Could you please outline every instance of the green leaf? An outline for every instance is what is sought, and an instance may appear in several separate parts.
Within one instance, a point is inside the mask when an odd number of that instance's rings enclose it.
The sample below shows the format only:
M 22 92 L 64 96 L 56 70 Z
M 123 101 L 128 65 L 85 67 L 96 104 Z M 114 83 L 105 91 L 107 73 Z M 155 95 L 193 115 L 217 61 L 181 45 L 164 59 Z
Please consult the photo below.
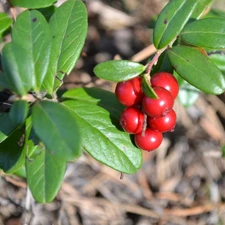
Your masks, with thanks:
M 12 106 L 10 110 L 10 111 L 9 115 L 12 122 L 16 126 L 22 125 L 25 121 L 27 117 L 29 108 L 28 102 L 23 100 L 17 100 L 19 101 L 15 101 Z
M 0 125 L 1 123 L 0 130 L 0 143 L 6 139 L 16 128 L 16 125 L 12 122 L 10 118 L 9 113 L 0 113 Z
M 222 156 L 224 159 L 225 155 L 225 145 L 224 145 L 221 150 L 222 152 Z
M 34 77 L 35 83 L 33 88 L 39 91 L 46 75 L 49 64 L 52 38 L 49 26 L 45 18 L 40 12 L 35 10 L 27 11 L 22 13 L 18 16 L 12 31 L 12 35 L 13 41 L 25 49 L 29 55 L 25 56 L 31 59 L 30 63 L 30 67 L 32 68 L 31 72 L 28 77 Z
M 32 59 L 28 56 L 30 56 L 29 52 L 16 43 L 9 43 L 4 46 L 4 47 L 2 51 L 2 56 L 1 60 L 4 73 L 3 75 L 4 77 L 4 83 L 5 81 L 8 87 L 9 85 L 12 89 L 12 91 L 22 96 L 26 95 L 28 91 L 30 91 L 34 85 L 35 81 L 35 77 L 31 76 L 33 73 Z
M 44 8 L 50 6 L 56 2 L 58 0 L 10 0 L 10 2 L 13 6 L 17 6 L 20 7 L 33 9 L 40 8 Z
M 157 99 L 158 97 L 154 90 L 153 89 L 150 83 L 150 76 L 146 74 L 143 75 L 142 83 L 142 87 L 143 91 L 147 97 L 148 96 L 150 98 Z
M 192 45 L 200 47 L 205 47 L 215 49 L 220 49 L 225 48 L 225 20 L 221 18 L 205 18 L 207 19 L 202 19 L 188 24 L 183 30 L 181 33 L 181 39 L 185 42 Z
M 195 9 L 192 14 L 191 18 L 197 19 L 201 18 L 204 14 L 204 12 L 208 10 L 214 1 L 215 0 L 199 0 L 197 5 Z
M 53 154 L 64 159 L 69 160 L 73 160 L 81 155 L 80 140 L 80 134 L 79 129 L 77 123 L 75 119 L 69 110 L 64 106 L 58 103 L 54 102 L 47 101 L 43 101 L 34 105 L 32 109 L 32 117 L 33 127 L 36 134 L 44 144 L 49 151 Z
M 118 101 L 114 93 L 110 92 L 109 91 L 93 87 L 91 88 L 83 87 L 85 88 L 77 88 L 71 89 L 65 92 L 62 97 L 65 100 L 72 99 L 80 101 L 90 102 L 90 104 L 95 104 L 100 106 L 109 111 L 114 116 L 119 119 L 122 111 L 125 107 Z
M 6 139 L 1 143 L 0 144 L 0 168 L 3 169 L 4 172 L 8 173 L 12 173 L 14 172 L 23 165 L 25 161 L 25 157 L 26 151 L 24 147 L 25 138 L 23 133 L 22 130 L 18 129 L 17 129 Z
M 109 112 L 103 108 L 95 104 L 91 104 L 90 101 L 69 100 L 62 103 L 70 109 L 79 125 L 81 131 L 82 143 L 83 148 L 93 157 L 100 162 L 112 168 L 121 172 L 130 174 L 135 172 L 141 167 L 142 163 L 142 154 L 140 149 L 136 148 L 131 141 L 129 134 L 121 130 L 120 131 L 121 127 L 119 125 L 119 119 Z
M 0 34 L 2 33 L 9 28 L 13 21 L 12 18 L 10 18 L 6 13 L 2 13 L 1 11 L 0 16 Z
M 192 85 L 206 93 L 213 94 L 220 94 L 224 92 L 225 86 L 225 79 L 223 75 L 216 65 L 212 63 L 210 59 L 195 48 L 188 47 L 184 46 L 177 46 L 168 50 L 168 55 L 172 65 L 178 74 L 185 80 Z
M 172 0 L 167 4 L 159 15 L 156 24 L 153 34 L 153 42 L 155 46 L 158 50 L 163 48 L 172 42 L 180 32 L 186 24 L 191 16 L 196 7 L 199 1 L 195 0 Z
M 133 78 L 136 77 L 141 74 L 145 71 L 146 67 L 141 64 L 134 62 L 133 62 L 126 60 L 111 60 L 104 62 L 100 63 L 94 68 L 94 72 L 96 76 L 105 80 L 114 81 L 116 82 L 125 81 Z
M 32 194 L 36 201 L 40 203 L 44 203 L 52 201 L 57 194 L 63 180 L 66 168 L 66 160 L 53 154 L 48 149 L 43 149 L 37 145 L 32 156 L 26 158 L 26 167 L 27 181 Z
M 63 79 L 64 74 L 69 74 L 74 67 L 80 55 L 82 49 L 84 45 L 87 33 L 87 26 L 88 28 L 87 19 L 87 13 L 86 8 L 83 2 L 79 0 L 69 0 L 64 3 L 55 11 L 50 20 L 49 24 L 52 31 L 53 49 L 52 48 L 51 61 L 54 69 L 50 70 L 51 77 L 55 77 L 59 71 L 63 75 L 58 78 Z M 54 85 L 57 89 L 58 84 Z M 52 81 L 54 80 L 49 80 L 48 83 Z

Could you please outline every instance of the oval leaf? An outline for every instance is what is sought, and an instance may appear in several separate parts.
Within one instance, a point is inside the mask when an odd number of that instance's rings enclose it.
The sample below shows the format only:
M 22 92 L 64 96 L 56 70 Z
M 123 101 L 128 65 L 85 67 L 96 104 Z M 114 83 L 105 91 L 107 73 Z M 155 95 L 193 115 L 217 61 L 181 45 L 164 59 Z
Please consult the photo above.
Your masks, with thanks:
M 9 113 L 11 121 L 12 121 L 14 125 L 15 123 L 15 126 L 18 126 L 24 123 L 24 121 L 25 121 L 28 114 L 29 105 L 28 105 L 27 101 L 21 100 L 17 100 L 19 101 L 15 101 L 12 106 L 10 110 L 10 113 Z
M 1 11 L 0 16 L 0 34 L 2 33 L 9 28 L 13 21 L 12 18 L 10 18 L 6 13 L 2 13 Z
M 134 62 L 133 62 L 126 60 L 111 60 L 104 62 L 100 63 L 94 68 L 94 72 L 96 76 L 105 80 L 117 82 L 124 81 L 134 78 L 141 74 L 145 71 L 146 67 L 141 64 Z
M 20 7 L 33 9 L 40 8 L 44 8 L 50 6 L 56 2 L 58 0 L 10 0 L 10 2 L 13 6 L 17 6 Z
M 63 180 L 66 168 L 66 161 L 56 155 L 52 155 L 50 151 L 46 149 L 42 149 L 40 146 L 36 146 L 34 150 L 34 155 L 36 156 L 30 155 L 32 156 L 26 158 L 26 169 L 27 181 L 32 194 L 36 201 L 40 203 L 44 203 L 52 201 L 57 194 Z
M 49 90 L 53 84 L 57 90 L 57 88 L 61 85 L 56 78 L 56 85 L 54 85 L 54 78 L 53 80 L 48 77 L 55 78 L 58 72 L 60 72 L 57 79 L 62 80 L 65 74 L 69 74 L 71 72 L 80 56 L 81 51 L 84 45 L 87 33 L 87 26 L 88 28 L 87 19 L 87 13 L 86 8 L 83 2 L 79 0 L 68 0 L 59 7 L 57 9 L 52 16 L 49 22 L 50 27 L 52 32 L 53 44 L 52 52 L 51 57 L 51 65 L 54 69 L 50 69 L 47 79 L 43 85 Z M 49 91 L 52 92 L 53 90 Z
M 77 157 L 79 157 L 81 153 L 80 142 L 80 134 L 78 126 L 76 120 L 68 109 L 62 105 L 58 103 L 45 101 L 35 104 L 32 110 L 32 117 L 33 127 L 36 134 L 48 149 L 54 154 L 67 160 L 72 160 Z
M 184 46 L 177 46 L 168 50 L 168 55 L 172 65 L 178 74 L 185 80 L 192 85 L 206 93 L 215 94 L 220 94 L 224 92 L 225 86 L 225 79 L 223 75 L 216 65 L 212 63 L 210 59 L 195 48 L 188 47 Z
M 4 82 L 6 82 L 8 86 L 12 87 L 12 91 L 22 96 L 26 95 L 28 91 L 30 91 L 34 85 L 35 81 L 35 77 L 29 75 L 33 73 L 32 60 L 30 57 L 29 52 L 16 43 L 9 43 L 4 46 L 4 47 L 2 51 L 2 57 L 1 59 L 2 65 L 4 72 L 3 77 L 4 75 Z
M 43 15 L 39 12 L 35 10 L 27 11 L 22 13 L 18 16 L 12 31 L 12 35 L 13 41 L 25 49 L 29 55 L 28 57 L 32 59 L 29 66 L 33 68 L 32 73 L 29 74 L 29 77 L 34 77 L 35 83 L 33 88 L 37 91 L 39 90 L 46 75 L 47 70 L 49 66 L 49 61 L 51 49 L 51 44 L 52 38 L 49 26 L 46 20 Z
M 153 42 L 155 46 L 157 49 L 161 49 L 168 45 L 172 41 L 173 41 L 183 28 L 192 14 L 195 9 L 197 5 L 198 1 L 194 0 L 173 0 L 168 3 L 164 8 L 160 14 L 157 20 L 153 34 Z
M 205 47 L 215 49 L 220 49 L 225 48 L 225 20 L 221 18 L 205 18 L 207 19 L 202 19 L 188 24 L 184 29 L 181 34 L 181 37 L 183 41 L 189 44 L 200 47 Z
M 70 100 L 62 103 L 69 108 L 73 114 L 77 121 L 81 130 L 82 140 L 82 145 L 87 152 L 93 157 L 100 162 L 121 172 L 130 174 L 135 172 L 139 169 L 142 164 L 142 154 L 140 150 L 134 146 L 130 139 L 129 135 L 123 131 L 119 130 L 119 120 L 103 108 L 99 106 L 94 104 L 90 104 L 90 102 Z

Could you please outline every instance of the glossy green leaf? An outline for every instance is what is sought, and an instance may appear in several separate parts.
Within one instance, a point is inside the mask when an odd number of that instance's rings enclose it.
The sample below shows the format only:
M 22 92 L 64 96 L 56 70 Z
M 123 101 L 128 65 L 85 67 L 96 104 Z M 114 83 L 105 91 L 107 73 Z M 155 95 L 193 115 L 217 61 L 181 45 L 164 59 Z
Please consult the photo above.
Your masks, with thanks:
M 217 52 L 219 53 L 210 54 L 209 57 L 214 64 L 223 72 L 225 72 L 225 52 L 219 52 L 221 53 Z
M 55 78 L 58 72 L 62 72 L 62 76 L 58 75 L 60 79 L 63 79 L 64 74 L 68 74 L 71 72 L 80 56 L 81 51 L 84 45 L 87 33 L 87 13 L 86 8 L 84 4 L 81 0 L 68 0 L 59 7 L 57 9 L 52 16 L 49 22 L 50 27 L 52 31 L 53 47 L 51 57 L 51 63 L 54 69 L 49 72 L 50 76 Z M 49 83 L 54 82 L 55 79 L 51 80 L 50 79 L 46 81 L 49 87 Z M 59 82 L 54 86 L 57 88 Z
M 16 125 L 12 122 L 10 118 L 9 113 L 0 113 L 0 125 L 1 123 L 0 130 L 0 143 L 6 139 L 16 128 Z
M 95 104 L 91 104 L 90 101 L 69 100 L 62 103 L 70 109 L 79 125 L 81 131 L 82 143 L 83 148 L 93 157 L 100 162 L 121 172 L 130 174 L 135 172 L 141 167 L 142 163 L 142 155 L 141 150 L 135 147 L 131 141 L 129 134 L 121 130 L 121 128 L 119 125 L 119 119 L 112 114 L 108 111 L 101 107 Z
M 198 20 L 197 21 L 190 23 L 185 27 L 181 33 L 181 37 L 183 41 L 189 44 L 200 47 L 205 47 L 215 49 L 220 49 L 225 48 L 225 20 L 221 18 L 208 18 L 204 19 Z
M 192 14 L 191 18 L 198 19 L 202 17 L 203 15 L 204 17 L 204 14 L 210 7 L 214 1 L 215 0 L 199 0 L 197 5 L 195 9 Z
M 52 38 L 49 26 L 45 18 L 40 12 L 35 10 L 27 11 L 22 13 L 18 16 L 12 31 L 12 35 L 13 41 L 22 47 L 27 50 L 28 55 L 27 57 L 31 58 L 30 67 L 33 69 L 29 75 L 30 78 L 34 77 L 35 83 L 33 88 L 36 90 L 40 90 L 40 88 L 46 75 L 47 69 L 50 69 L 49 66 L 51 47 Z
M 33 73 L 32 58 L 31 60 L 30 55 L 26 49 L 15 43 L 9 43 L 4 46 L 4 47 L 2 51 L 2 56 L 1 60 L 4 73 L 3 75 L 4 77 L 4 82 L 13 89 L 12 90 L 12 91 L 22 96 L 26 95 L 28 91 L 30 91 L 34 85 L 35 81 L 35 77 L 31 76 Z
M 150 98 L 157 99 L 158 97 L 154 90 L 153 89 L 150 83 L 150 76 L 146 74 L 143 75 L 142 83 L 142 87 L 143 91 L 147 97 L 148 96 Z
M 44 203 L 52 201 L 57 194 L 63 180 L 66 168 L 66 160 L 56 155 L 52 154 L 52 152 L 46 149 L 41 148 L 40 146 L 36 146 L 32 155 L 26 159 L 26 167 L 27 181 L 32 194 L 36 201 L 41 202 L 39 203 Z
M 8 14 L 4 13 L 1 12 L 0 15 L 0 34 L 2 33 L 9 28 L 13 21 L 12 18 L 9 17 Z
M 125 107 L 118 101 L 114 93 L 110 92 L 106 90 L 93 87 L 91 88 L 83 87 L 85 88 L 77 88 L 71 89 L 65 92 L 62 97 L 65 100 L 72 99 L 80 101 L 90 102 L 90 104 L 96 104 L 102 107 L 110 112 L 114 116 L 119 119 L 122 111 Z
M 9 115 L 12 122 L 14 124 L 17 126 L 18 126 L 24 123 L 27 117 L 28 113 L 29 106 L 27 101 L 21 100 L 17 100 L 19 101 L 15 101 L 12 106 L 10 110 L 10 111 Z
M 168 45 L 173 41 L 183 28 L 186 24 L 191 16 L 197 5 L 198 1 L 199 0 L 172 0 L 167 4 L 159 15 L 156 24 L 153 34 L 153 42 L 155 46 L 157 49 L 161 49 Z
M 210 59 L 195 48 L 188 47 L 184 46 L 177 46 L 168 50 L 168 55 L 172 65 L 178 74 L 185 80 L 192 85 L 206 93 L 215 94 L 220 94 L 224 92 L 225 88 L 225 79 L 223 75 L 216 65 L 212 63 Z
M 25 138 L 23 133 L 22 130 L 18 129 L 17 129 L 6 139 L 1 143 L 0 144 L 0 167 L 4 172 L 8 173 L 12 173 L 14 172 L 23 165 L 25 161 L 25 157 L 26 151 L 24 147 Z
M 94 72 L 96 76 L 105 80 L 113 81 L 118 82 L 128 80 L 133 78 L 136 77 L 141 74 L 145 71 L 146 67 L 141 64 L 134 62 L 133 62 L 126 60 L 111 60 L 104 62 L 100 63 L 94 68 Z
M 77 123 L 75 119 L 69 110 L 64 106 L 58 103 L 54 102 L 47 101 L 43 101 L 34 105 L 32 109 L 32 117 L 33 127 L 36 134 L 44 144 L 46 147 L 52 154 L 67 160 L 73 160 L 81 155 L 80 140 L 80 132 Z
M 44 8 L 50 6 L 56 2 L 58 0 L 10 0 L 10 3 L 14 6 L 26 8 L 33 9 L 40 8 Z

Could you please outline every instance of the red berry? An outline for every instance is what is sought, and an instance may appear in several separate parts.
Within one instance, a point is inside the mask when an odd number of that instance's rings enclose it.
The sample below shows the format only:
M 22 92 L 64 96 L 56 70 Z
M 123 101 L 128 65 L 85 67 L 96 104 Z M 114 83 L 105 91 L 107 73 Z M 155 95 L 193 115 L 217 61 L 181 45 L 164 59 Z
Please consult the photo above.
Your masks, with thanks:
M 144 96 L 144 97 L 142 101 L 142 108 L 143 110 L 148 116 L 153 117 L 160 117 L 167 114 L 172 108 L 174 103 L 174 101 L 169 91 L 164 88 L 160 87 L 153 87 L 153 89 L 157 95 L 158 97 L 158 99 L 148 98 L 150 97 Z
M 150 151 L 152 151 L 159 147 L 162 142 L 163 138 L 162 133 L 158 131 L 154 130 L 150 128 L 147 128 L 143 136 L 142 133 L 136 134 L 134 138 L 135 138 L 135 142 L 137 146 L 138 147 L 143 150 Z
M 143 112 L 139 109 L 134 107 L 127 107 L 122 113 L 120 119 L 120 124 L 124 130 L 128 133 L 132 134 L 136 134 L 142 132 L 144 121 L 144 116 Z
M 160 132 L 164 132 L 171 131 L 173 130 L 176 124 L 176 114 L 174 110 L 173 109 L 170 111 L 164 116 L 156 118 L 148 117 L 148 123 L 151 128 Z
M 179 86 L 177 81 L 175 77 L 171 74 L 167 72 L 158 72 L 152 76 L 150 81 L 152 86 L 155 87 L 157 86 L 162 87 L 168 90 L 171 94 L 174 99 L 177 97 L 179 90 Z
M 135 78 L 123 82 L 119 82 L 116 87 L 115 92 L 116 95 L 119 102 L 126 106 L 131 106 L 136 105 L 141 103 L 143 97 L 142 84 L 142 78 L 140 77 L 135 77 Z

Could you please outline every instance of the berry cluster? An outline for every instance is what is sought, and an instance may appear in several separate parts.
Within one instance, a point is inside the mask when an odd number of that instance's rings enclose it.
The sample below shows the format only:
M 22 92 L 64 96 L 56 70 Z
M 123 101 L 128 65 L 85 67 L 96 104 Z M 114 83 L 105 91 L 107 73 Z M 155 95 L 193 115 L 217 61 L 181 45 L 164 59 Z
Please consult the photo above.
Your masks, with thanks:
M 159 147 L 162 141 L 163 137 L 162 133 L 170 131 L 174 131 L 173 130 L 176 124 L 176 114 L 173 108 L 174 101 L 178 94 L 179 90 L 178 82 L 172 74 L 165 72 L 158 72 L 151 77 L 150 82 L 152 87 L 154 91 L 158 97 L 157 99 L 150 98 L 143 93 L 142 86 L 142 77 L 136 77 L 132 79 L 123 82 L 119 82 L 116 87 L 115 93 L 118 99 L 121 103 L 127 107 L 122 113 L 120 119 L 120 124 L 127 133 L 135 135 L 134 139 L 137 146 L 138 147 L 143 150 L 150 151 L 154 150 Z

